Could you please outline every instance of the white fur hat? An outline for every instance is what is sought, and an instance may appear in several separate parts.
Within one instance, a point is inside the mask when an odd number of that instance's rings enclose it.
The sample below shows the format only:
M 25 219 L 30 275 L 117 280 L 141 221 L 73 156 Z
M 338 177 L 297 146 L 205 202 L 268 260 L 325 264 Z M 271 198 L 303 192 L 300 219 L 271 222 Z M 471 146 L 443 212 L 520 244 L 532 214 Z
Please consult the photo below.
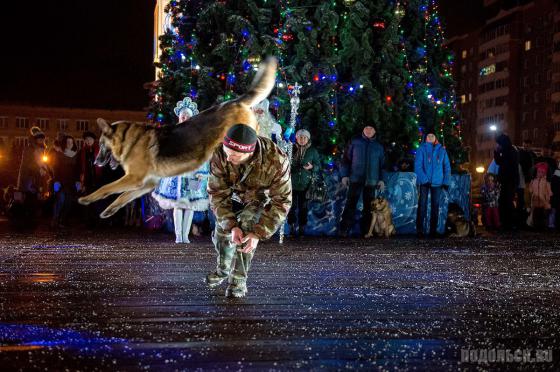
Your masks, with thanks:
M 304 129 L 301 129 L 296 132 L 296 137 L 303 136 L 307 137 L 309 140 L 311 137 L 310 132 L 308 130 Z

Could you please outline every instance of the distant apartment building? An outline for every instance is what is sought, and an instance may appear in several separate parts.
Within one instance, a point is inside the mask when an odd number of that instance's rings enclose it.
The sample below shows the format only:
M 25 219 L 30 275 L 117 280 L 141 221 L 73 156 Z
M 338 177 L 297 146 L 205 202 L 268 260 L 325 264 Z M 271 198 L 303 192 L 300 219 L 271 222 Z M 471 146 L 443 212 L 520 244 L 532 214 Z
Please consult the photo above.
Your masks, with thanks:
M 476 47 L 478 34 L 473 32 L 453 39 L 449 42 L 456 51 L 456 57 L 454 73 L 457 84 L 456 89 L 457 98 L 460 109 L 462 134 L 464 146 L 471 149 L 476 148 L 476 140 L 475 136 L 477 121 L 477 108 L 476 101 L 478 85 L 478 50 Z M 472 158 L 472 150 L 470 155 Z
M 468 34 L 448 40 L 448 44 L 455 54 L 455 62 L 454 74 L 457 81 L 457 89 L 466 142 L 471 148 L 470 158 L 472 167 L 488 165 L 492 159 L 495 146 L 495 137 L 497 133 L 507 133 L 515 144 L 520 144 L 525 140 L 529 140 L 537 151 L 553 144 L 556 132 L 560 127 L 553 124 L 553 119 L 560 123 L 560 115 L 554 115 L 556 108 L 553 103 L 553 99 L 560 103 L 560 94 L 554 95 L 555 88 L 553 83 L 554 77 L 560 82 L 560 70 L 555 74 L 554 55 L 559 54 L 554 40 L 560 40 L 558 33 L 558 4 L 553 0 L 536 0 L 524 5 L 501 11 L 495 16 L 487 20 L 484 26 Z M 556 58 L 560 61 L 560 54 Z

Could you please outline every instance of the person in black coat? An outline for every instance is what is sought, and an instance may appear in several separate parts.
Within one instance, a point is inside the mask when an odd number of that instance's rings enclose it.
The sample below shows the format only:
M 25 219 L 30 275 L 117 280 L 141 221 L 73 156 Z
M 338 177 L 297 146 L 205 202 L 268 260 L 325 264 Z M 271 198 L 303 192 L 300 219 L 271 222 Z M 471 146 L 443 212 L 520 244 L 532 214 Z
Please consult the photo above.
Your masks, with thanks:
M 53 187 L 55 195 L 55 201 L 51 223 L 52 228 L 64 227 L 68 220 L 69 215 L 76 199 L 77 193 L 76 185 L 79 181 L 79 172 L 77 160 L 77 148 L 74 138 L 70 136 L 65 136 L 61 142 L 55 146 L 54 159 L 54 182 Z
M 517 191 L 517 214 L 519 226 L 523 226 L 527 218 L 525 195 L 525 189 L 533 178 L 532 172 L 537 157 L 534 151 L 531 148 L 533 143 L 529 140 L 524 140 L 521 147 L 517 147 L 519 157 L 520 173 L 520 185 Z
M 501 191 L 499 201 L 500 220 L 503 228 L 507 230 L 514 228 L 514 202 L 515 194 L 519 184 L 519 158 L 517 150 L 512 144 L 510 138 L 505 134 L 501 134 L 496 137 L 497 148 L 494 152 L 494 158 L 495 162 L 499 167 L 498 176 L 498 180 L 501 186 Z
M 551 207 L 554 212 L 554 217 L 553 221 L 556 229 L 560 231 L 560 162 L 557 168 L 555 168 L 551 181 L 551 189 L 553 194 L 551 200 Z

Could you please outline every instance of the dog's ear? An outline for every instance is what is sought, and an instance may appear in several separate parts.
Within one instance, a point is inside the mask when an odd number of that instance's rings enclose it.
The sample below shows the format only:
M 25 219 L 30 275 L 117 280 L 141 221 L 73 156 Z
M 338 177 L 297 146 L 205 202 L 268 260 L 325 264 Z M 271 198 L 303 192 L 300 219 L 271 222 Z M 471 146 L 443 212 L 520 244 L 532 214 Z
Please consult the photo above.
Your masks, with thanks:
M 100 118 L 98 118 L 97 121 L 97 123 L 102 133 L 108 136 L 109 136 L 113 133 L 113 129 L 110 124 L 107 123 L 104 119 Z

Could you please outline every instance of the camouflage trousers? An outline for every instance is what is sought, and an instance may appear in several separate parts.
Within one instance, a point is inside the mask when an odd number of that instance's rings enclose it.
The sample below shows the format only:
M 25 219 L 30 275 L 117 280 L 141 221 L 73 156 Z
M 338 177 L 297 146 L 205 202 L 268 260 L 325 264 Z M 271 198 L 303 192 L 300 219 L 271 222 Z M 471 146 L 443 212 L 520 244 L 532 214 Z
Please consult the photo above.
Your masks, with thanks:
M 217 255 L 217 273 L 224 276 L 229 276 L 232 281 L 246 281 L 255 250 L 249 253 L 245 253 L 237 252 L 237 249 L 242 247 L 242 245 L 235 245 L 232 241 L 232 236 L 231 232 L 226 232 L 216 224 L 215 230 L 212 235 L 212 239 Z M 245 205 L 234 202 L 233 210 L 236 215 L 238 226 L 245 234 L 253 231 L 253 225 L 258 221 L 261 211 L 261 207 L 252 205 Z

